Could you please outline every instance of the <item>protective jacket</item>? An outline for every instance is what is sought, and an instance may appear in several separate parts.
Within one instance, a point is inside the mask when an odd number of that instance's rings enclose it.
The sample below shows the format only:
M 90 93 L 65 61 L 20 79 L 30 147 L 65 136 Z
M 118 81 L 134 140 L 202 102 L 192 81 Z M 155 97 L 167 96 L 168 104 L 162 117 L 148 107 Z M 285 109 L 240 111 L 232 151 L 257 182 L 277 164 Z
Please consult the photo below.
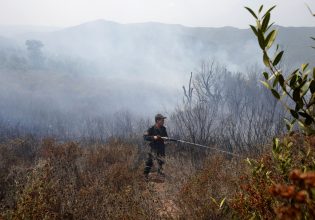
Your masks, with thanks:
M 165 127 L 163 125 L 161 128 L 157 128 L 155 125 L 151 127 L 144 133 L 144 140 L 151 142 L 149 144 L 151 148 L 151 150 L 163 156 L 165 155 L 165 146 L 164 141 L 163 139 L 155 140 L 154 141 L 154 136 L 168 137 L 167 132 Z

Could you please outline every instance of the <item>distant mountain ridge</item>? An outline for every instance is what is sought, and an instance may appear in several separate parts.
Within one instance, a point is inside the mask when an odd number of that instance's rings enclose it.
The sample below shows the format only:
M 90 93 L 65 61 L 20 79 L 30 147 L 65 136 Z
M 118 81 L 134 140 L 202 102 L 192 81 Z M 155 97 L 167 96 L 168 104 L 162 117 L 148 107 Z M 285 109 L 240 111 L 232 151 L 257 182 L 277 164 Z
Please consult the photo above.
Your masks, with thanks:
M 240 72 L 256 71 L 259 75 L 263 67 L 262 53 L 251 29 L 240 29 L 232 27 L 213 28 L 201 27 L 189 27 L 150 22 L 151 23 L 122 24 L 102 20 L 98 20 L 67 28 L 47 31 L 31 32 L 27 30 L 11 37 L 0 37 L 0 70 L 2 94 L 2 103 L 8 107 L 8 115 L 24 118 L 25 112 L 33 112 L 32 106 L 46 111 L 45 106 L 49 106 L 49 110 L 75 112 L 79 109 L 81 114 L 87 112 L 91 109 L 91 114 L 100 115 L 106 112 L 114 112 L 120 109 L 128 109 L 141 114 L 152 114 L 169 110 L 182 100 L 182 86 L 187 85 L 191 71 L 196 75 L 200 70 L 202 61 L 208 61 L 214 59 L 231 71 Z M 279 31 L 278 41 L 285 52 L 285 62 L 292 69 L 299 67 L 301 63 L 310 62 L 314 66 L 315 52 L 311 47 L 315 42 L 309 38 L 315 35 L 315 28 L 296 28 L 276 27 Z M 32 52 L 28 51 L 24 41 L 32 39 L 39 40 L 44 44 L 38 56 L 43 56 L 41 60 L 42 67 L 36 68 Z M 17 110 L 14 116 L 11 109 Z
M 85 59 L 91 60 L 96 63 L 101 62 L 105 69 L 111 69 L 116 67 L 115 63 L 126 63 L 125 67 L 130 68 L 130 62 L 140 62 L 144 65 L 155 66 L 152 60 L 159 60 L 162 66 L 167 66 L 172 70 L 174 66 L 183 65 L 189 68 L 195 68 L 201 60 L 215 57 L 218 60 L 235 70 L 242 69 L 237 67 L 243 67 L 259 63 L 261 63 L 261 52 L 257 43 L 250 29 L 240 29 L 232 27 L 213 28 L 209 27 L 190 27 L 174 24 L 167 24 L 151 22 L 147 23 L 122 24 L 110 21 L 102 20 L 98 20 L 71 27 L 45 32 L 33 32 L 18 36 L 17 39 L 22 42 L 28 39 L 36 39 L 41 40 L 44 44 L 46 49 L 56 54 L 64 54 L 74 56 L 78 56 Z M 309 37 L 315 36 L 315 27 L 280 27 L 276 27 L 279 31 L 278 42 L 285 51 L 286 59 L 289 64 L 315 61 L 315 51 L 310 47 L 315 44 Z M 181 70 L 192 71 L 192 69 L 181 68 Z

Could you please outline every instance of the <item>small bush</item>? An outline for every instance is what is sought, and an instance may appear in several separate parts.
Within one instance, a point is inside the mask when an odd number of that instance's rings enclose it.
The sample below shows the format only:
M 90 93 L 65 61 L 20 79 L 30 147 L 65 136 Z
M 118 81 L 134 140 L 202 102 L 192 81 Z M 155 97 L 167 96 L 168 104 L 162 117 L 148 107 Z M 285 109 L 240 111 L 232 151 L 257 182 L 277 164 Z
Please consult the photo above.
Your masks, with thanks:
M 228 207 L 225 201 L 230 198 L 237 190 L 236 186 L 237 174 L 240 168 L 238 162 L 234 160 L 229 160 L 219 155 L 213 155 L 207 159 L 202 170 L 198 171 L 195 175 L 192 175 L 186 183 L 184 183 L 179 192 L 177 204 L 180 209 L 180 218 L 187 219 L 227 219 L 231 218 L 228 211 Z

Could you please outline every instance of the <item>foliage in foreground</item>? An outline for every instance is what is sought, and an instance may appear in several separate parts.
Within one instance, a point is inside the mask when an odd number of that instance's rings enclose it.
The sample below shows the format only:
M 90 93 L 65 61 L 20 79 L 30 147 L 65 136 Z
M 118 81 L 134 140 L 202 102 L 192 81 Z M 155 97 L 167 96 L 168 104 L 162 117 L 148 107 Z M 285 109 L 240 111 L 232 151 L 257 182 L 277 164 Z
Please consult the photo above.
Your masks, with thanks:
M 265 80 L 261 82 L 269 89 L 276 99 L 282 102 L 293 118 L 293 120 L 286 120 L 289 133 L 290 134 L 282 138 L 274 138 L 271 154 L 263 156 L 260 160 L 247 160 L 251 168 L 252 173 L 248 173 L 242 178 L 243 182 L 241 186 L 242 191 L 234 198 L 235 202 L 231 205 L 236 211 L 238 215 L 247 218 L 271 219 L 276 217 L 279 219 L 315 219 L 315 156 L 314 152 L 315 144 L 314 130 L 315 120 L 314 108 L 315 102 L 315 67 L 312 72 L 307 69 L 309 64 L 302 64 L 301 68 L 295 70 L 287 76 L 282 71 L 278 66 L 284 52 L 278 51 L 279 47 L 276 48 L 274 58 L 271 58 L 268 51 L 274 43 L 277 34 L 277 30 L 271 30 L 272 24 L 269 25 L 270 17 L 270 13 L 275 6 L 267 10 L 261 18 L 260 15 L 264 6 L 260 6 L 257 14 L 249 8 L 246 8 L 253 16 L 256 20 L 256 26 L 250 25 L 258 40 L 259 45 L 263 52 L 263 59 L 265 66 L 270 70 L 271 76 L 266 72 L 263 73 Z M 294 134 L 293 130 L 296 120 L 301 130 L 301 134 Z
M 205 158 L 202 168 L 197 168 L 188 157 L 184 160 L 169 156 L 167 160 L 166 172 L 169 176 L 166 182 L 155 185 L 143 181 L 142 176 L 143 163 L 138 163 L 139 152 L 136 147 L 130 144 L 114 141 L 107 144 L 83 145 L 74 142 L 62 143 L 49 139 L 37 144 L 31 140 L 14 140 L 0 144 L 1 155 L 8 155 L 1 161 L 0 216 L 5 219 L 160 219 L 248 219 L 254 217 L 258 219 L 273 219 L 277 216 L 281 219 L 287 219 L 289 215 L 294 219 L 311 219 L 314 215 L 314 197 L 315 175 L 312 171 L 315 167 L 315 136 L 307 137 L 301 134 L 296 134 L 292 136 L 284 136 L 274 141 L 272 154 L 268 149 L 272 146 L 267 146 L 260 158 L 245 161 L 234 158 L 227 158 L 222 155 L 212 154 Z M 158 210 L 167 209 L 165 201 L 171 201 L 173 211 L 162 213 Z M 32 155 L 23 153 L 32 151 Z
M 276 7 L 274 6 L 267 10 L 264 15 L 260 16 L 263 9 L 263 5 L 259 9 L 257 14 L 249 8 L 245 7 L 253 16 L 256 20 L 256 26 L 250 25 L 250 26 L 256 37 L 259 45 L 263 53 L 263 61 L 269 72 L 265 72 L 263 73 L 265 80 L 262 82 L 265 87 L 270 90 L 274 97 L 280 101 L 290 113 L 294 120 L 286 120 L 289 131 L 291 131 L 296 120 L 305 134 L 315 134 L 315 68 L 309 70 L 309 64 L 307 63 L 301 65 L 301 67 L 288 74 L 284 72 L 279 66 L 279 64 L 285 51 L 279 51 L 279 45 L 276 46 L 274 56 L 272 56 L 270 51 L 275 41 L 278 32 L 276 29 L 272 29 L 274 23 L 270 24 L 271 11 Z

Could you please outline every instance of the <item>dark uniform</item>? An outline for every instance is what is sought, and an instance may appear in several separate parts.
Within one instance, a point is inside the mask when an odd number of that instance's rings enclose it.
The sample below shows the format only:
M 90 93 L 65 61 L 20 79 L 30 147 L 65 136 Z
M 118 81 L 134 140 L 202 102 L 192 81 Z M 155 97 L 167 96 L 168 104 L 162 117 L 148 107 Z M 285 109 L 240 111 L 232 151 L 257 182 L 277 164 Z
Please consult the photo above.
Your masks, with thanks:
M 161 128 L 157 128 L 154 124 L 154 126 L 150 127 L 144 135 L 144 140 L 151 142 L 149 144 L 151 149 L 149 153 L 145 165 L 144 173 L 146 177 L 150 172 L 153 165 L 153 160 L 156 160 L 158 164 L 158 173 L 163 175 L 162 170 L 162 166 L 165 162 L 164 163 L 165 151 L 165 144 L 163 139 L 154 140 L 154 136 L 167 137 L 168 137 L 166 130 L 166 129 L 163 125 Z

